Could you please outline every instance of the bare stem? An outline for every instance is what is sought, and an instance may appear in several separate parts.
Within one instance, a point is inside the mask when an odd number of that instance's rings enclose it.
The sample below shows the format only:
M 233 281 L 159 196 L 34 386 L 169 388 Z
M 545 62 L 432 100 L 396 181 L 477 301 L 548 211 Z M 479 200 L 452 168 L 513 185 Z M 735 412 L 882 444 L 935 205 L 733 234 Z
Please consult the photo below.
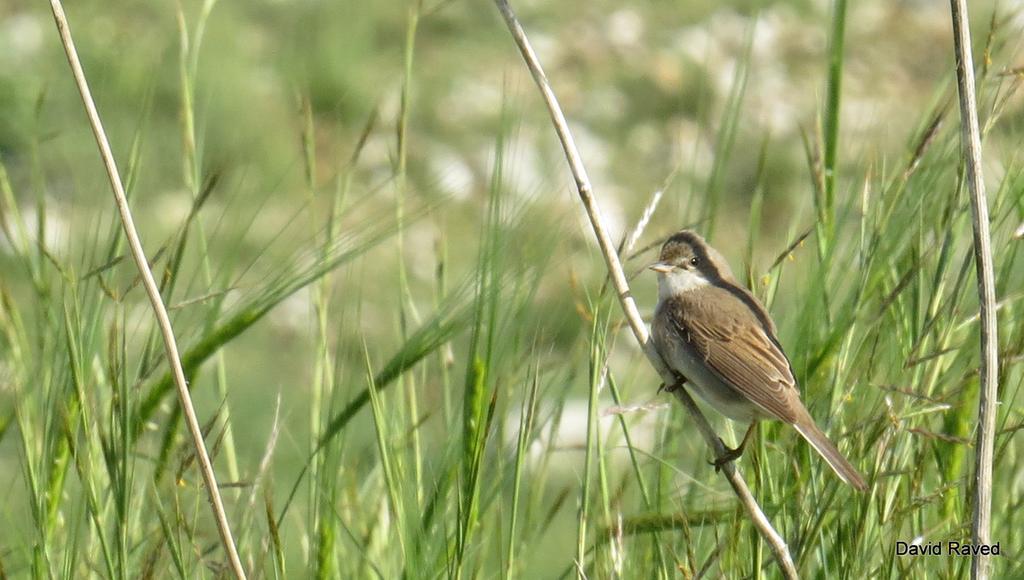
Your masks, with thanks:
M 655 349 L 632 295 L 613 242 L 606 227 L 581 158 L 559 104 L 539 61 L 507 0 L 494 0 L 541 93 L 564 151 L 580 197 L 603 255 L 622 308 L 634 335 L 652 365 L 668 386 L 674 384 L 677 380 Z M 786 578 L 798 578 L 797 572 L 784 539 L 775 530 L 755 500 L 740 473 L 732 462 L 725 462 L 722 471 L 759 532 L 769 544 Z M 674 394 L 684 406 L 708 444 L 719 459 L 725 455 L 725 447 L 685 389 L 675 389 Z
M 67 19 L 60 0 L 51 0 L 51 8 L 60 37 L 105 167 L 132 256 L 139 271 L 162 335 L 166 354 L 177 388 L 180 400 L 193 442 L 222 543 L 228 555 L 234 575 L 239 579 L 245 579 L 246 575 L 240 561 L 223 505 L 212 464 L 205 446 L 201 429 L 194 410 L 168 314 L 150 269 L 134 223 L 115 161 L 76 51 Z
M 981 332 L 981 361 L 979 409 L 976 450 L 972 535 L 974 545 L 991 543 L 990 531 L 993 455 L 997 399 L 998 351 L 996 305 L 988 210 L 982 170 L 982 152 L 975 89 L 972 49 L 966 0 L 950 0 L 961 120 L 961 140 L 972 209 L 975 262 L 980 306 Z M 989 557 L 979 552 L 972 557 L 971 578 L 984 579 L 989 577 L 990 569 Z

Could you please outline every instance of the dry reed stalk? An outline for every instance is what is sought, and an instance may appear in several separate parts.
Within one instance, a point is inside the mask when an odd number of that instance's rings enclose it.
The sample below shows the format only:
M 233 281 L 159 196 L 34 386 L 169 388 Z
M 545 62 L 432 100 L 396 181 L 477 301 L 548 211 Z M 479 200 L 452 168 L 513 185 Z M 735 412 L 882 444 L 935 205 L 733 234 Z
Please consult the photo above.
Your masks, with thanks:
M 566 157 L 579 194 L 598 242 L 622 308 L 632 331 L 647 357 L 667 386 L 675 383 L 676 379 L 655 349 L 629 288 L 617 251 L 602 217 L 581 157 L 559 104 L 539 61 L 525 33 L 506 0 L 494 0 L 545 102 Z M 730 461 L 723 464 L 721 469 L 761 536 L 768 542 L 785 577 L 792 579 L 798 575 L 787 545 L 760 508 L 734 463 Z M 726 451 L 723 443 L 685 389 L 675 389 L 673 392 L 686 409 L 717 458 L 723 457 Z
M 117 167 L 76 50 L 68 22 L 60 0 L 51 0 L 51 7 L 57 29 L 92 129 L 112 190 L 129 247 L 153 310 L 163 339 L 166 354 L 177 388 L 182 408 L 194 446 L 222 544 L 229 557 L 230 564 L 235 577 L 242 580 L 246 578 L 229 525 L 210 458 L 205 446 L 200 425 L 196 416 L 181 363 L 176 342 L 166 308 L 150 269 L 134 223 Z

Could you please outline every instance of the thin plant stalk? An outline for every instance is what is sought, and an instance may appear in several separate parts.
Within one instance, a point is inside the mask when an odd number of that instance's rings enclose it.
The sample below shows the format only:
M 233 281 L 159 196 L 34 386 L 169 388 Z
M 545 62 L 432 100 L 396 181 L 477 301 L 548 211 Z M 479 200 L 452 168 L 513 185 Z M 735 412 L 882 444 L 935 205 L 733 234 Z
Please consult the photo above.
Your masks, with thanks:
M 413 63 L 415 52 L 415 42 L 419 23 L 422 0 L 415 0 L 409 11 L 406 33 L 404 57 L 404 74 L 401 92 L 399 121 L 397 134 L 398 150 L 396 220 L 399 226 L 396 236 L 398 252 L 399 303 L 400 329 L 403 340 L 407 339 L 409 324 L 407 310 L 413 321 L 417 326 L 422 320 L 417 310 L 409 287 L 403 227 L 405 212 L 405 198 L 408 188 L 408 132 L 412 93 Z M 423 505 L 424 497 L 421 431 L 417 428 L 411 434 L 414 453 L 414 474 L 417 506 Z M 404 375 L 398 379 L 405 389 L 410 423 L 416 423 L 419 413 L 418 389 L 413 375 Z
M 828 83 L 826 109 L 823 129 L 824 149 L 824 214 L 827 242 L 819 239 L 819 243 L 832 244 L 835 215 L 835 189 L 837 170 L 838 146 L 840 122 L 840 108 L 842 84 L 844 41 L 846 25 L 847 4 L 846 0 L 836 0 L 833 6 L 832 27 L 829 39 L 828 60 Z
M 113 192 L 127 240 L 162 335 L 166 354 L 178 392 L 181 404 L 190 432 L 221 540 L 236 578 L 245 579 L 246 575 L 239 558 L 218 488 L 215 473 L 204 443 L 201 429 L 191 399 L 168 314 L 149 266 L 134 223 L 114 158 L 74 45 L 69 25 L 60 0 L 51 0 L 51 8 L 57 29 L 92 129 Z
M 217 0 L 204 0 L 196 25 L 194 38 L 190 41 L 182 7 L 178 6 L 178 18 L 180 33 L 179 73 L 181 85 L 184 153 L 184 174 L 187 186 L 193 195 L 193 202 L 202 195 L 201 165 L 197 148 L 195 125 L 194 94 L 195 80 L 198 74 L 199 52 L 207 20 Z M 224 430 L 223 448 L 229 477 L 235 482 L 240 479 L 235 441 L 232 427 L 230 407 L 227 398 L 227 377 L 226 362 L 223 351 L 215 353 L 215 384 L 217 397 L 221 401 Z M 208 249 L 208 240 L 202 220 L 196 219 L 195 224 L 202 268 L 203 282 L 207 288 L 214 288 L 214 283 Z
M 998 398 L 998 345 L 995 288 L 987 201 L 983 178 L 981 140 L 978 117 L 970 31 L 966 0 L 950 0 L 958 90 L 961 116 L 961 145 L 971 203 L 973 230 L 973 242 L 979 298 L 981 330 L 981 357 L 979 410 L 976 445 L 972 537 L 975 546 L 990 544 L 993 456 Z M 971 575 L 972 579 L 984 579 L 990 576 L 989 556 L 978 552 L 972 556 Z
M 666 384 L 674 384 L 677 380 L 655 349 L 631 292 L 612 239 L 605 224 L 580 155 L 559 104 L 539 61 L 525 33 L 506 0 L 495 0 L 495 4 L 502 16 L 544 100 L 573 175 L 578 193 L 583 204 L 605 260 L 621 306 L 634 335 L 650 362 Z M 724 462 L 721 471 L 725 476 L 761 535 L 770 545 L 783 573 L 786 578 L 797 578 L 798 574 L 785 541 L 773 527 L 757 503 L 733 462 Z M 672 391 L 687 410 L 703 436 L 718 458 L 725 456 L 725 446 L 684 388 Z
M 599 435 L 597 431 L 597 417 L 598 397 L 602 382 L 606 376 L 607 370 L 604 357 L 601 333 L 607 329 L 601 328 L 601 315 L 595 308 L 591 330 L 590 369 L 586 432 L 585 455 L 578 513 L 576 566 L 578 577 L 583 580 L 587 577 L 585 556 L 587 552 L 586 544 L 587 532 L 590 516 L 591 490 L 595 458 L 595 453 L 599 455 Z
M 505 573 L 505 580 L 511 580 L 515 577 L 516 565 L 516 547 L 517 543 L 516 530 L 520 500 L 523 469 L 532 439 L 532 432 L 537 410 L 537 395 L 539 388 L 539 379 L 538 372 L 535 368 L 530 383 L 528 396 L 522 403 L 516 454 L 514 466 L 512 501 L 510 509 L 507 554 L 507 561 Z

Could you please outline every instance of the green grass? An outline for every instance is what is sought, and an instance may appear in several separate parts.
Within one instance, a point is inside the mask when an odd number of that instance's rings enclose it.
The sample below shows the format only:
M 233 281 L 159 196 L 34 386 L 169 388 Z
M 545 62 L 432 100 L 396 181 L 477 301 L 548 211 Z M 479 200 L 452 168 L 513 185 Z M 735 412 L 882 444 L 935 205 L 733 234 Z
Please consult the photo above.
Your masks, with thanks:
M 123 12 L 89 1 L 69 14 L 174 326 L 243 562 L 254 578 L 779 577 L 778 569 L 681 409 L 665 394 L 625 327 L 539 101 L 490 3 L 254 4 L 202 2 L 129 5 Z M 774 315 L 810 412 L 872 484 L 868 494 L 855 494 L 786 426 L 766 423 L 738 465 L 805 577 L 966 577 L 968 559 L 896 557 L 895 541 L 968 538 L 978 384 L 978 324 L 969 206 L 961 172 L 951 40 L 908 16 L 900 21 L 926 39 L 867 31 L 864 24 L 883 3 L 839 3 L 831 14 L 798 2 L 683 6 L 558 3 L 521 8 L 527 32 L 547 38 L 541 55 L 582 146 L 600 201 L 623 230 L 637 222 L 654 189 L 665 195 L 637 248 L 688 224 L 706 232 Z M 217 577 L 228 573 L 156 334 L 44 6 L 15 1 L 46 39 L 34 59 L 15 60 L 0 86 L 0 174 L 0 476 L 7 494 L 0 510 L 0 577 Z M 980 85 L 1000 315 L 1000 392 L 992 536 L 1002 545 L 994 577 L 1022 577 L 1021 473 L 1024 245 L 1010 236 L 1024 218 L 1020 76 L 1001 72 L 1021 64 L 1014 21 L 980 7 L 972 16 L 984 65 Z M 856 113 L 868 94 L 892 92 L 896 82 L 902 98 L 878 109 L 878 124 Z M 648 313 L 655 302 L 654 280 L 643 272 L 633 280 L 635 296 Z M 632 41 L 614 36 L 631 22 L 619 9 L 633 10 L 645 32 Z M 774 94 L 763 85 L 771 73 L 808 94 Z M 874 46 L 901 74 L 871 73 Z M 768 122 L 763 111 L 794 107 L 797 120 Z M 708 412 L 728 443 L 743 430 Z M 627 273 L 640 272 L 651 250 L 626 260 Z M 810 49 L 794 39 L 814 37 L 830 44 Z M 780 26 L 773 50 L 761 33 Z

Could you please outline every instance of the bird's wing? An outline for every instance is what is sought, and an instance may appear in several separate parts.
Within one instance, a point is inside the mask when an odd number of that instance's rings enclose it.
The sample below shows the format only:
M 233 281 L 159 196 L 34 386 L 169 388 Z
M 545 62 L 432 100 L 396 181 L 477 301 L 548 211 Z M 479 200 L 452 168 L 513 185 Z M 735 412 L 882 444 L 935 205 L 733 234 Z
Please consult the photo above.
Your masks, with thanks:
M 788 423 L 796 421 L 803 407 L 788 360 L 775 339 L 770 321 L 759 320 L 747 301 L 754 300 L 749 294 L 739 297 L 725 289 L 715 288 L 707 291 L 721 293 L 712 300 L 707 295 L 690 297 L 685 294 L 668 305 L 673 310 L 671 318 L 682 344 L 691 349 L 724 382 L 770 414 Z

